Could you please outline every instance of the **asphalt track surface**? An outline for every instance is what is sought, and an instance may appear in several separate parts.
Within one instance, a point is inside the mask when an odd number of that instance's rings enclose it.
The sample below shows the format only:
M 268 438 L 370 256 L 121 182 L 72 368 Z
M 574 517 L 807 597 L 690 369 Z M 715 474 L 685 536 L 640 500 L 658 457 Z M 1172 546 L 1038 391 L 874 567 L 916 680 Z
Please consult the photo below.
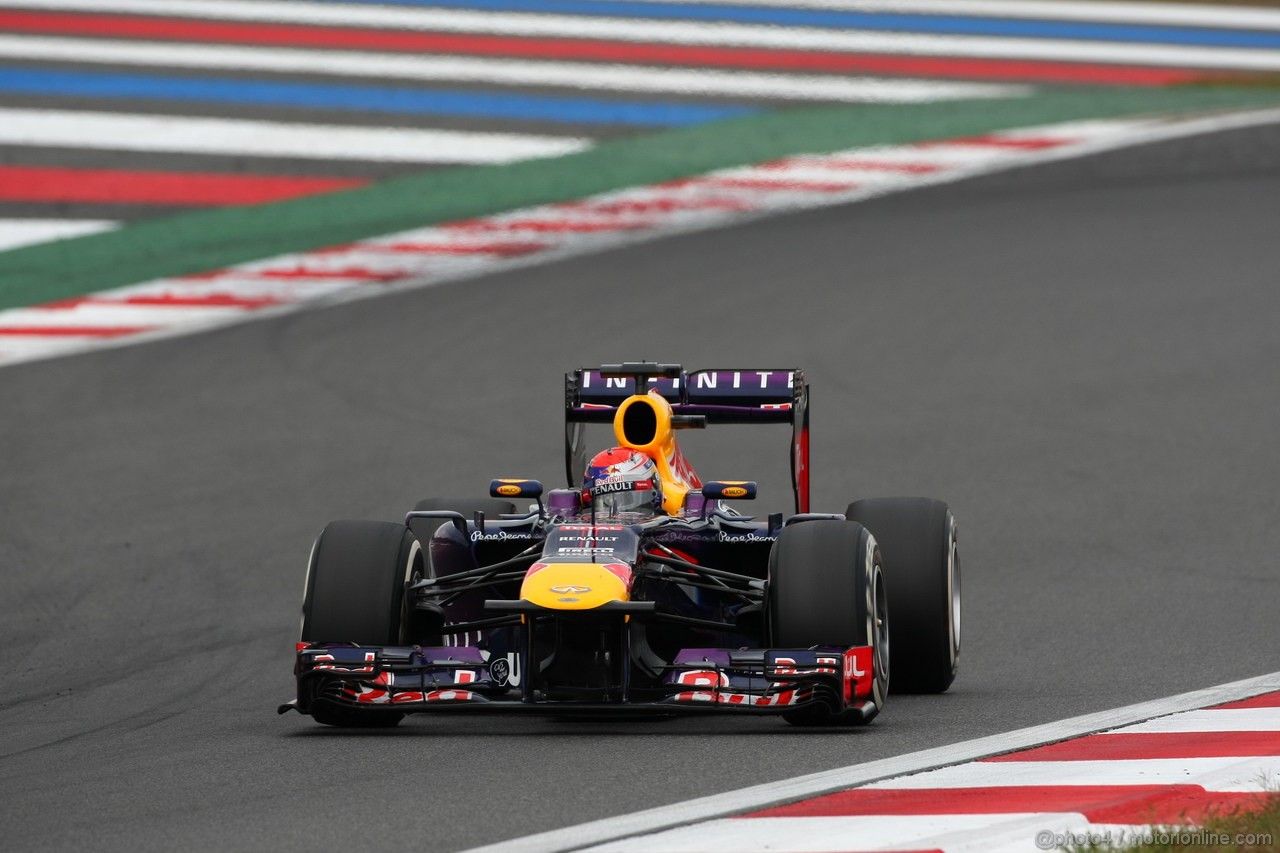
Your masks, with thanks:
M 5 487 L 0 499 L 0 836 L 10 850 L 327 850 L 384 847 L 454 850 L 756 783 L 876 759 L 1276 670 L 1280 480 L 1280 290 L 1280 127 L 1265 127 L 1157 144 L 707 233 L 140 346 L 0 370 Z M 393 732 L 345 733 L 273 711 L 291 692 L 290 667 L 306 551 L 324 521 L 341 517 L 395 518 L 421 496 L 478 493 L 492 476 L 560 477 L 561 376 L 565 368 L 625 358 L 681 360 L 688 366 L 805 367 L 813 385 L 815 507 L 839 509 L 854 496 L 916 492 L 948 499 L 960 520 L 966 603 L 962 675 L 946 696 L 897 698 L 869 729 L 801 732 L 769 718 L 583 723 L 500 716 L 417 716 Z M 756 476 L 741 447 L 773 451 L 761 477 L 781 509 L 786 436 L 731 427 L 689 449 L 704 478 Z

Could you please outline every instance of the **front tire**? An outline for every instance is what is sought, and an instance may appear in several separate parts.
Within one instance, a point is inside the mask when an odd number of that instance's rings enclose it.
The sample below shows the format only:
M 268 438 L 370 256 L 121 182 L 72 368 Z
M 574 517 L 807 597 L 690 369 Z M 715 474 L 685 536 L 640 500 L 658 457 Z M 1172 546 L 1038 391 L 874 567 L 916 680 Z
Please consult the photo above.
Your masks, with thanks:
M 869 527 L 882 549 L 885 571 L 894 589 L 892 615 L 895 631 L 891 666 L 894 674 L 893 691 L 905 693 L 945 693 L 957 675 L 960 652 L 961 585 L 956 522 L 946 503 L 936 500 L 909 497 L 860 500 L 849 505 L 845 517 Z
M 417 541 L 402 524 L 373 521 L 335 521 L 326 526 L 312 549 L 304 594 L 301 642 L 322 642 L 377 646 L 401 644 L 405 619 L 405 583 L 422 570 L 422 551 Z M 405 715 L 396 712 L 356 711 L 320 702 L 311 707 L 312 717 L 324 724 L 351 727 L 383 727 L 396 725 Z
M 790 648 L 872 646 L 874 662 L 874 681 L 871 699 L 859 706 L 837 714 L 824 704 L 817 704 L 782 715 L 792 725 L 852 725 L 869 723 L 882 709 L 888 692 L 890 668 L 888 608 L 885 582 L 875 538 L 860 524 L 836 520 L 815 520 L 784 528 L 771 552 L 767 612 L 771 647 Z

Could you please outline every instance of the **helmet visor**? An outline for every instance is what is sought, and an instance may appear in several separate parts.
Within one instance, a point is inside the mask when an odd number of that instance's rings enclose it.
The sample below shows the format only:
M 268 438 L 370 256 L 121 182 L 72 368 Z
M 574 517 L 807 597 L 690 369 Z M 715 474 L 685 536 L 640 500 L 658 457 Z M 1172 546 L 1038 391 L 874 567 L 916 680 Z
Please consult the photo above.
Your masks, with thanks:
M 630 482 L 625 481 L 599 484 L 591 488 L 592 507 L 596 514 L 611 516 L 621 514 L 638 513 L 653 514 L 655 492 L 651 482 L 647 481 Z

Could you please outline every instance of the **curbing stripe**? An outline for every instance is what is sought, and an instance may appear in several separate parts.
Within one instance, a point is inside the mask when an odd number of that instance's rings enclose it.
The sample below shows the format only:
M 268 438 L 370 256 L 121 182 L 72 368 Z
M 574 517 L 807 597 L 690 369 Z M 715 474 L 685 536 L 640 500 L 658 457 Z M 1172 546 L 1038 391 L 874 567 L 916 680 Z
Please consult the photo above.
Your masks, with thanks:
M 366 159 L 395 162 L 456 164 L 504 163 L 527 158 L 554 156 L 585 149 L 590 143 L 578 138 L 423 129 L 362 127 L 86 111 L 66 111 L 0 108 L 0 145 L 13 145 L 317 159 L 351 159 L 355 151 Z
M 299 82 L 276 79 L 245 79 L 234 77 L 196 77 L 0 66 L 0 92 L 55 97 L 111 98 L 364 112 L 392 115 L 422 115 L 592 125 L 632 125 L 642 127 L 682 126 L 750 114 L 758 111 L 752 107 L 674 102 L 617 101 L 554 95 L 527 95 L 519 92 L 379 86 L 363 84 Z
M 1208 792 L 1201 785 L 1176 784 L 1172 785 L 1097 785 L 1013 786 L 989 788 L 881 789 L 869 787 L 856 788 L 750 814 L 744 817 L 824 817 L 870 815 L 1001 814 L 1024 812 L 1081 813 L 1091 822 L 1140 824 L 1150 822 L 1176 822 L 1182 818 L 1196 818 L 1223 806 L 1246 809 L 1258 802 L 1257 793 L 1225 792 Z
M 567 15 L 368 5 L 361 8 L 360 17 L 365 26 L 513 36 L 532 36 L 703 45 L 729 45 L 771 48 L 943 56 L 1050 60 L 1141 65 L 1266 70 L 1280 70 L 1280 55 L 1270 47 L 1228 47 L 1008 37 L 841 30 L 709 22 L 682 22 L 620 18 L 590 18 Z M 268 0 L 186 0 L 178 5 L 168 0 L 113 0 L 112 12 L 254 21 L 342 25 L 350 21 L 351 8 L 339 3 L 275 2 Z M 0 0 L 0 6 L 63 10 L 102 11 L 96 0 Z
M 1016 15 L 1005 17 L 978 17 L 937 10 L 927 16 L 885 9 L 877 10 L 828 7 L 751 5 L 732 2 L 709 4 L 686 3 L 675 0 L 655 3 L 651 0 L 343 0 L 353 4 L 448 8 L 473 11 L 555 14 L 653 20 L 745 24 L 839 30 L 908 31 L 940 35 L 976 35 L 1245 47 L 1280 48 L 1280 34 L 1223 29 L 1208 24 L 1197 27 L 1153 26 L 1130 22 L 1118 23 L 1076 20 L 1026 19 Z
M 494 216 L 460 220 L 375 238 L 101 292 L 91 299 L 0 311 L 0 365 L 104 345 L 148 340 L 158 335 L 181 334 L 328 301 L 380 294 L 391 288 L 420 287 L 678 233 L 733 224 L 753 217 L 869 199 L 888 193 L 1023 164 L 1079 156 L 1111 148 L 1236 127 L 1280 121 L 1280 109 L 1240 115 L 1166 121 L 1152 119 L 1074 122 L 895 147 L 849 150 L 723 170 L 558 204 L 519 209 Z M 855 170 L 839 168 L 855 161 L 912 163 L 910 170 Z M 294 290 L 263 294 L 257 289 L 262 282 L 292 283 Z M 35 349 L 21 342 L 39 333 L 59 341 Z M 214 294 L 188 291 L 212 283 L 221 285 Z M 108 335 L 113 323 L 128 331 Z M 823 169 L 829 159 L 837 168 Z
M 498 211 L 574 200 L 617 189 L 799 154 L 980 134 L 1013 127 L 1165 111 L 1256 108 L 1278 103 L 1280 92 L 1209 87 L 1173 90 L 1054 91 L 1029 98 L 960 102 L 956 105 L 875 105 L 791 109 L 665 133 L 610 141 L 583 152 L 553 159 L 479 168 L 445 169 L 383 181 L 371 187 L 252 207 L 208 210 L 137 223 L 115 233 L 31 247 L 0 254 L 0 308 L 66 298 L 101 289 L 228 266 L 263 257 L 342 244 L 423 225 L 482 216 Z M 93 113 L 97 137 L 114 127 L 121 145 L 153 145 L 157 137 L 149 117 L 133 116 L 137 127 L 130 134 L 109 123 L 120 118 Z M 371 144 L 353 144 L 345 133 L 360 129 L 334 128 L 332 133 L 306 136 L 312 145 L 323 143 L 370 157 L 412 153 L 410 144 L 393 153 Z M 484 155 L 484 136 L 467 145 L 457 136 L 459 157 Z M 62 113 L 82 143 L 84 113 Z M 0 111 L 0 137 L 12 133 L 14 111 Z M 417 150 L 436 156 L 442 146 L 419 145 Z M 579 140 L 558 140 L 562 144 L 586 144 Z
M 1267 783 L 1251 770 L 1242 771 L 1243 778 L 1235 779 L 1230 767 L 1240 767 L 1240 759 L 1193 759 L 1181 761 L 1028 763 L 1027 767 L 1050 769 L 1034 782 L 1017 763 L 977 762 L 984 758 L 1166 716 L 1280 690 L 1279 672 L 1218 686 L 1006 733 L 712 796 L 472 849 L 466 853 L 558 853 L 642 837 L 648 846 L 607 848 L 675 851 L 682 849 L 709 851 L 721 832 L 741 832 L 739 850 L 758 849 L 759 830 L 749 818 L 731 818 L 703 826 L 693 847 L 657 846 L 652 835 L 661 831 L 794 802 L 865 785 L 923 790 L 941 787 L 970 787 L 1003 778 L 1010 786 L 1079 784 L 1138 785 L 1186 783 L 1189 763 L 1204 771 L 1217 771 L 1231 786 L 1215 790 L 1257 792 Z M 1027 841 L 1041 830 L 1060 832 L 1081 826 L 1083 815 L 1070 814 L 1057 821 L 1049 813 L 1003 814 L 998 828 L 989 815 L 935 818 L 923 831 L 916 824 L 917 839 L 936 835 L 939 828 L 954 833 L 971 833 L 970 845 L 973 850 L 1028 849 Z M 901 832 L 914 818 L 880 818 L 773 818 L 796 821 L 790 838 L 813 838 L 825 819 L 838 832 L 872 846 L 880 842 L 912 843 Z M 1268 766 L 1272 779 L 1280 772 L 1280 758 L 1271 758 Z M 1101 832 L 1111 824 L 1092 824 L 1089 829 Z M 1004 836 L 992 836 L 997 827 Z M 1117 830 L 1133 827 L 1114 824 Z M 984 775 L 975 780 L 975 769 Z M 1084 781 L 1091 772 L 1095 781 Z
M 76 39 L 0 36 L 0 57 L 13 59 L 286 73 L 426 81 L 444 81 L 519 86 L 562 87 L 583 90 L 661 93 L 686 96 L 774 99 L 782 101 L 815 101 L 908 103 L 947 99 L 1026 96 L 1031 90 L 1022 86 L 906 79 L 808 75 L 761 74 L 733 71 L 499 59 L 366 53 L 343 50 L 310 50 Z M 363 97 L 353 102 L 360 110 L 370 108 Z M 595 115 L 604 111 L 596 104 Z
M 112 230 L 117 227 L 117 222 L 106 220 L 41 219 L 0 219 L 0 252 L 16 249 L 24 246 L 68 239 Z
M 782 6 L 799 8 L 850 9 L 865 11 L 886 11 L 904 14 L 937 14 L 1102 22 L 1140 23 L 1149 25 L 1223 27 L 1280 30 L 1280 10 L 1242 5 L 1208 5 L 1185 2 L 1116 2 L 1098 3 L 1093 0 L 1039 0 L 1031 4 L 1023 0 L 731 0 L 736 6 Z M 649 0 L 655 2 L 718 4 L 727 0 Z
M 126 18 L 87 14 L 0 12 L 0 30 L 102 37 L 110 36 L 297 48 L 314 48 L 495 57 L 503 59 L 576 60 L 591 62 L 596 69 L 622 63 L 801 72 L 867 73 L 965 79 L 1089 84 L 1166 86 L 1206 78 L 1206 73 L 1163 68 L 1008 60 L 938 59 L 723 47 L 700 47 L 608 41 L 412 32 L 332 26 L 195 21 L 169 18 Z
M 571 204 L 519 210 L 491 217 L 458 221 L 299 255 L 292 255 L 99 293 L 93 298 L 0 312 L 0 363 L 28 360 L 95 346 L 185 332 L 291 309 L 337 296 L 352 298 L 384 292 L 388 286 L 419 286 L 689 230 L 721 226 L 750 216 L 852 201 L 1048 157 L 1072 156 L 1108 147 L 1246 122 L 1280 118 L 1280 110 L 1258 115 L 1177 122 L 1167 126 L 1151 121 L 1080 122 L 887 149 L 842 151 L 826 157 L 808 156 L 796 170 L 772 161 L 759 168 L 737 168 L 576 201 Z M 809 180 L 828 158 L 842 165 L 854 159 L 927 163 L 933 170 L 899 172 L 834 170 L 830 180 Z M 286 298 L 261 299 L 253 285 L 263 281 L 303 284 Z M 478 246 L 493 250 L 496 234 L 499 244 L 536 234 L 538 248 L 523 246 L 520 251 L 474 251 Z M 215 303 L 185 291 L 190 284 L 221 283 Z M 42 334 L 61 342 L 38 348 L 5 344 Z M 386 251 L 407 245 L 429 251 Z M 108 335 L 113 323 L 128 331 Z M 77 338 L 73 330 L 79 326 L 87 330 Z M 329 285 L 322 291 L 310 290 L 316 284 Z
M 0 165 L 0 201 L 194 205 L 225 205 L 254 204 L 364 185 L 368 181 L 360 179 L 272 175 L 151 171 Z

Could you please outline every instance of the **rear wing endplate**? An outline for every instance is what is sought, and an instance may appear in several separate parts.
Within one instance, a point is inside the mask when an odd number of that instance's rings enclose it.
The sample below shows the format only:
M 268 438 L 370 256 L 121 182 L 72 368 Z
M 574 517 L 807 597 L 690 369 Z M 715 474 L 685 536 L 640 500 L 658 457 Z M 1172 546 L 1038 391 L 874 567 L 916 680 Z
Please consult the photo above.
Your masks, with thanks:
M 577 489 L 586 466 L 585 423 L 611 423 L 618 406 L 633 394 L 657 390 L 670 404 L 675 415 L 702 416 L 708 424 L 790 424 L 792 428 L 791 470 L 796 512 L 809 512 L 809 389 L 801 369 L 710 369 L 685 372 L 680 366 L 639 363 L 578 369 L 566 374 L 566 470 L 569 487 Z

